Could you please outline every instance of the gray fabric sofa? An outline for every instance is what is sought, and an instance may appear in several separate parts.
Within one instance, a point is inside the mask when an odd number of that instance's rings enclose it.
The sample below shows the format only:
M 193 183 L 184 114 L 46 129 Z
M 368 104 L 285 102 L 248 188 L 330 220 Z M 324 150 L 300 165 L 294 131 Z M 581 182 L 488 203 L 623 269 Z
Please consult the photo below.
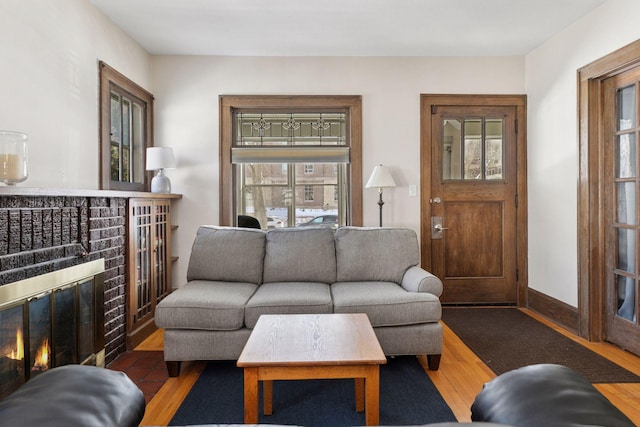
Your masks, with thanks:
M 442 283 L 437 277 L 419 267 L 419 247 L 416 233 L 411 229 L 344 227 L 334 231 L 328 228 L 289 228 L 264 230 L 209 226 L 201 226 L 198 231 L 191 252 L 187 274 L 187 283 L 175 290 L 157 305 L 155 316 L 157 326 L 164 329 L 164 356 L 170 376 L 178 376 L 181 361 L 198 360 L 234 360 L 238 358 L 260 314 L 367 313 L 385 355 L 427 355 L 429 369 L 438 369 L 442 349 L 441 308 L 439 297 L 442 291 Z

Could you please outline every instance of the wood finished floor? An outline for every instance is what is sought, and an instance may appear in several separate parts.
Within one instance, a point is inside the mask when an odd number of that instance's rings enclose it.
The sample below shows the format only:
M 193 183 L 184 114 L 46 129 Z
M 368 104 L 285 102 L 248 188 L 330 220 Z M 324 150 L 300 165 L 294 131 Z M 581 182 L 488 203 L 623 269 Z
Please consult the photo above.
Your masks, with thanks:
M 444 345 L 441 364 L 439 371 L 426 370 L 426 359 L 421 361 L 432 381 L 453 411 L 459 422 L 470 422 L 470 407 L 476 395 L 481 389 L 483 384 L 495 377 L 494 373 L 444 324 Z M 206 362 L 184 362 L 182 366 L 180 376 L 176 378 L 169 378 L 149 402 L 141 426 L 166 426 L 204 368 Z M 570 333 L 527 309 L 522 311 L 586 347 L 635 373 L 640 376 L 640 358 L 615 346 L 605 343 L 591 343 Z M 596 384 L 595 387 L 601 392 L 636 424 L 640 426 L 640 383 L 633 384 Z M 163 350 L 163 334 L 160 329 L 135 349 L 145 351 L 152 350 Z

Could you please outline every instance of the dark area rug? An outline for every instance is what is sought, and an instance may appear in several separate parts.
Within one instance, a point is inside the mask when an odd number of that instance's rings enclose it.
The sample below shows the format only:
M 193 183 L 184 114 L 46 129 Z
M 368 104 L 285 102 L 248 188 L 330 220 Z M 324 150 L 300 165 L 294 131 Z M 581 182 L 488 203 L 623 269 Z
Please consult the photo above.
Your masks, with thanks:
M 640 377 L 557 332 L 515 308 L 488 308 L 444 307 L 442 319 L 481 360 L 498 375 L 523 366 L 542 363 L 551 363 L 565 365 L 575 370 L 592 383 L 621 383 L 640 382 Z
M 273 387 L 273 415 L 263 416 L 261 391 L 259 423 L 298 425 L 309 427 L 333 427 L 365 425 L 364 413 L 355 413 L 354 380 L 317 380 L 275 381 Z M 388 363 L 380 367 L 380 425 L 405 425 L 455 421 L 455 417 L 415 357 L 397 357 L 388 359 Z M 243 371 L 232 361 L 209 362 L 169 424 L 176 425 L 218 423 L 243 423 Z

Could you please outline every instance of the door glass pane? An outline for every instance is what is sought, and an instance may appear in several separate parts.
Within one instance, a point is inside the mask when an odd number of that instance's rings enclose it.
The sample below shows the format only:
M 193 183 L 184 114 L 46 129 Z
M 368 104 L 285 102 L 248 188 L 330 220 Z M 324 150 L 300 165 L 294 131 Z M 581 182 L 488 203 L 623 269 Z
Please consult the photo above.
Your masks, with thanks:
M 461 152 L 461 142 L 462 136 L 461 121 L 454 119 L 443 119 L 443 136 L 442 141 L 443 145 L 442 150 L 442 175 L 443 179 L 462 179 Z
M 616 282 L 617 286 L 616 299 L 617 315 L 627 320 L 632 321 L 636 320 L 636 284 L 634 279 L 626 276 L 616 275 Z
M 635 134 L 626 134 L 617 136 L 616 170 L 616 178 L 630 178 L 636 176 L 636 147 Z
M 499 180 L 503 179 L 503 119 L 488 119 L 485 123 L 485 133 L 486 137 L 485 144 L 485 176 L 487 180 Z
M 616 183 L 616 197 L 617 201 L 616 212 L 616 222 L 631 225 L 636 223 L 636 200 L 635 183 L 633 182 Z
M 636 256 L 635 252 L 636 244 L 636 234 L 635 230 L 617 228 L 617 233 L 618 255 L 616 268 L 635 275 L 636 265 L 635 260 Z
M 464 125 L 464 179 L 471 180 L 482 179 L 482 120 L 478 119 L 473 120 L 465 120 Z
M 635 90 L 635 84 L 618 90 L 618 130 L 623 130 L 630 129 L 636 126 L 635 123 Z

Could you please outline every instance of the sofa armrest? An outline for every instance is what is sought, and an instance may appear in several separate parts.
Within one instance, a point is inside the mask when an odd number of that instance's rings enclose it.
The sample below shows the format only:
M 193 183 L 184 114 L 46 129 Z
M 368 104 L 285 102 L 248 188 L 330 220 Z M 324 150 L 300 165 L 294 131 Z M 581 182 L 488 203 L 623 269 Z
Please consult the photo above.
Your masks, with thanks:
M 401 285 L 404 289 L 410 292 L 428 292 L 438 297 L 442 294 L 443 288 L 441 280 L 430 272 L 428 272 L 420 267 L 412 266 L 405 273 L 402 280 Z

